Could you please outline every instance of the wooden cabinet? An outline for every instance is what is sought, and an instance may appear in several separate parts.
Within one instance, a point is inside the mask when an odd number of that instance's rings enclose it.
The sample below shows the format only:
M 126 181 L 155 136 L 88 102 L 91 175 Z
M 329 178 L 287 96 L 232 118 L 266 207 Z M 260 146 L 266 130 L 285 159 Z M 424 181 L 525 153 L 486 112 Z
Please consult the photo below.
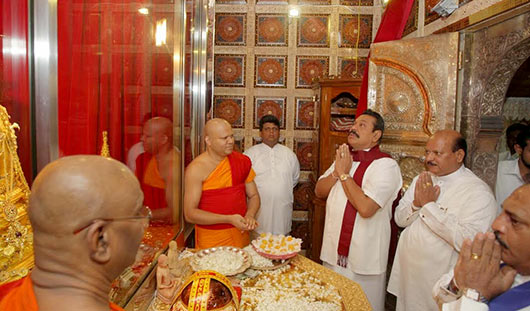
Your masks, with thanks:
M 347 138 L 348 132 L 354 120 L 360 91 L 361 83 L 361 79 L 322 79 L 314 85 L 314 90 L 318 95 L 319 103 L 318 137 L 315 148 L 318 152 L 318 157 L 316 165 L 318 176 L 322 175 L 330 166 L 333 162 L 335 158 L 335 151 L 339 145 L 347 142 Z M 313 201 L 313 206 L 310 212 L 311 228 L 310 228 L 312 244 L 311 251 L 309 255 L 312 260 L 319 262 L 325 216 L 325 200 L 315 198 Z
M 319 101 L 320 105 L 318 129 L 319 134 L 318 143 L 319 144 L 318 171 L 319 175 L 323 174 L 333 162 L 335 157 L 335 151 L 339 145 L 346 142 L 348 133 L 355 116 L 360 91 L 361 83 L 360 79 L 328 79 L 319 81 L 314 91 L 319 92 Z

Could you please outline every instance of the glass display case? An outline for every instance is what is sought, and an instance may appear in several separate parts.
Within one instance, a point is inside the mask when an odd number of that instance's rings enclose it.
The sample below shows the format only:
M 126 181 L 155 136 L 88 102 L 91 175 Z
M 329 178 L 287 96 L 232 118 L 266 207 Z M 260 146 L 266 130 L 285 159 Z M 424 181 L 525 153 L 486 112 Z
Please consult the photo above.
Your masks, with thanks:
M 176 240 L 179 247 L 183 247 L 192 227 L 185 224 L 181 206 L 183 194 L 182 179 L 185 167 L 200 151 L 202 129 L 211 100 L 211 88 L 205 67 L 211 60 L 211 52 L 208 48 L 208 13 L 206 1 L 189 1 L 159 0 L 153 1 L 83 0 L 52 2 L 45 0 L 36 0 L 33 7 L 34 13 L 35 59 L 36 165 L 38 170 L 58 157 L 80 154 L 101 154 L 123 162 L 137 177 L 144 193 L 144 204 L 151 209 L 153 217 L 143 239 L 134 264 L 126 269 L 112 284 L 110 300 L 123 307 L 137 309 L 139 305 L 151 299 L 155 288 L 153 278 L 158 256 L 166 251 L 170 241 Z

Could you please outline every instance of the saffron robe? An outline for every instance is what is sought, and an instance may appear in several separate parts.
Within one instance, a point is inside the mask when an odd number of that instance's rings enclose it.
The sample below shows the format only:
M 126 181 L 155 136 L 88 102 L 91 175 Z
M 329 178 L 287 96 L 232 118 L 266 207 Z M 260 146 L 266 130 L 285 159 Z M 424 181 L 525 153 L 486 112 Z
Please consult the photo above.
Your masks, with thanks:
M 31 279 L 28 274 L 19 284 L 19 286 L 13 287 L 1 301 L 0 299 L 0 310 L 19 311 L 38 311 L 38 306 L 34 291 L 33 286 Z M 123 309 L 113 303 L 109 302 L 109 309 L 113 311 L 125 311 Z
M 167 204 L 165 194 L 165 181 L 160 176 L 156 159 L 152 154 L 144 152 L 137 157 L 136 164 L 136 175 L 140 183 L 144 196 L 144 205 L 148 206 L 151 210 L 157 209 L 166 208 Z
M 245 184 L 254 181 L 255 174 L 251 167 L 251 162 L 248 157 L 238 152 L 234 151 L 219 163 L 203 183 L 201 199 L 199 203 L 199 209 L 218 214 L 229 215 L 234 214 L 238 214 L 244 217 L 247 210 L 247 202 Z M 243 247 L 249 244 L 249 235 L 248 231 L 242 232 L 231 224 L 225 223 L 224 224 L 204 225 L 195 225 L 195 232 L 196 248 L 201 249 L 219 246 L 230 246 Z

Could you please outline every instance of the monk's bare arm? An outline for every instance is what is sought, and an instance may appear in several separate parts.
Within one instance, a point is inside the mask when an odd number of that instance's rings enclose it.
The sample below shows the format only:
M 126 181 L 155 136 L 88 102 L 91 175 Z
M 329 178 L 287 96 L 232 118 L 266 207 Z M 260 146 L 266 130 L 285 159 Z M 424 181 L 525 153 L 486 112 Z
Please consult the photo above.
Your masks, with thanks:
M 181 209 L 179 197 L 180 197 L 180 193 L 177 189 L 181 189 L 181 181 L 180 166 L 181 162 L 180 151 L 174 150 L 171 154 L 170 161 L 165 165 L 168 167 L 161 167 L 160 174 L 165 183 L 165 196 L 167 204 L 167 208 L 153 210 L 153 219 L 157 220 L 158 219 L 172 223 L 176 220 L 175 216 L 180 215 L 180 209 Z
M 228 223 L 234 225 L 234 226 L 243 230 L 244 224 L 243 216 L 237 215 L 223 215 L 200 210 L 199 205 L 202 193 L 202 185 L 203 179 L 201 175 L 200 162 L 196 162 L 190 164 L 186 170 L 185 177 L 184 211 L 186 221 L 194 224 L 207 225 L 223 223 Z
M 247 197 L 247 212 L 245 218 L 247 222 L 247 230 L 254 230 L 258 225 L 256 220 L 256 215 L 260 207 L 260 199 L 257 187 L 254 181 L 245 184 L 246 193 Z

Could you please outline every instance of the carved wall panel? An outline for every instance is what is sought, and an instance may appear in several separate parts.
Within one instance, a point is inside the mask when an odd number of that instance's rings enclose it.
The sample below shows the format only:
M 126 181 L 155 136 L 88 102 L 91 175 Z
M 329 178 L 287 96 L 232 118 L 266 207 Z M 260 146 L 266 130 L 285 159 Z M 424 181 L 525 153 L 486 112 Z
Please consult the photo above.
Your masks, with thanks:
M 422 146 L 429 136 L 438 129 L 449 128 L 454 128 L 456 95 L 456 85 L 458 46 L 458 33 L 447 33 L 447 34 L 374 44 L 371 51 L 368 102 L 369 107 L 383 113 L 388 131 L 388 138 Z
M 497 149 L 492 144 L 498 143 L 499 139 L 502 134 L 502 112 L 507 89 L 512 78 L 519 67 L 530 55 L 530 11 L 497 24 L 483 28 L 477 27 L 472 31 L 466 33 L 464 42 L 465 50 L 465 59 L 463 63 L 461 90 L 461 131 L 468 140 L 468 146 L 469 152 L 472 156 L 468 158 L 468 165 L 473 171 L 493 188 L 495 184 L 497 161 Z

